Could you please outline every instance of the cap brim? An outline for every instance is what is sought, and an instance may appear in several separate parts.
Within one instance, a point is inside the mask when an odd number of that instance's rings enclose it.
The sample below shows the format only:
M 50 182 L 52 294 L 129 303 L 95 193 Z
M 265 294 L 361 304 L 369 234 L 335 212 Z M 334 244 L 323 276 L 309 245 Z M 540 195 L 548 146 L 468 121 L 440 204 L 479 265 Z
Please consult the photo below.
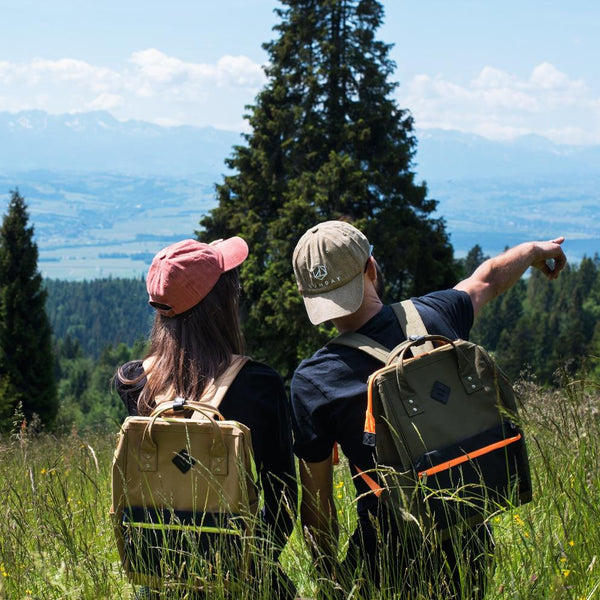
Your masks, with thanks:
M 216 243 L 215 246 L 221 253 L 223 258 L 223 270 L 226 271 L 233 269 L 243 263 L 248 256 L 249 251 L 247 243 L 241 238 L 236 236 Z
M 318 325 L 326 321 L 349 315 L 355 312 L 362 304 L 364 292 L 364 283 L 363 274 L 359 273 L 358 275 L 345 285 L 339 288 L 326 292 L 317 295 L 303 294 L 303 298 L 309 319 L 313 325 Z

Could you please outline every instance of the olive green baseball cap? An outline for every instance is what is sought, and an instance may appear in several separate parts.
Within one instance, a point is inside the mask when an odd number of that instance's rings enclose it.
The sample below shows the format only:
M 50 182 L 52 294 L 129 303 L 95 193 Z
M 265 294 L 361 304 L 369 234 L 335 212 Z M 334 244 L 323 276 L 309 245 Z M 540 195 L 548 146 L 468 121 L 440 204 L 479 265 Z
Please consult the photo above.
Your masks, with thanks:
M 311 323 L 317 324 L 354 313 L 362 303 L 364 291 L 363 275 L 366 262 L 371 255 L 371 247 L 367 238 L 357 229 L 348 223 L 341 221 L 327 221 L 310 228 L 298 241 L 293 254 L 293 266 L 298 288 L 303 298 L 306 310 Z

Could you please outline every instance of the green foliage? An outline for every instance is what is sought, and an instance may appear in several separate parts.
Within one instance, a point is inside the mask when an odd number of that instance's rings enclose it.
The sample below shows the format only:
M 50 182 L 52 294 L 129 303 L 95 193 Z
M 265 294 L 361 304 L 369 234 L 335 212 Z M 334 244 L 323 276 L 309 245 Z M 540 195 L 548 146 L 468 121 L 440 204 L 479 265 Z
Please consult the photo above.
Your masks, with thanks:
M 200 238 L 205 241 L 236 235 L 244 236 L 250 247 L 250 256 L 241 269 L 244 292 L 243 305 L 245 331 L 251 354 L 276 366 L 284 377 L 289 377 L 299 361 L 324 340 L 327 329 L 310 327 L 292 275 L 291 262 L 293 247 L 308 226 L 327 219 L 347 219 L 365 232 L 375 246 L 375 255 L 386 275 L 390 299 L 422 293 L 456 283 L 456 271 L 443 220 L 432 218 L 437 202 L 428 199 L 425 183 L 416 184 L 411 167 L 416 145 L 411 114 L 398 108 L 390 97 L 397 84 L 388 81 L 395 67 L 389 56 L 389 46 L 374 38 L 383 18 L 383 9 L 377 0 L 322 0 L 312 2 L 285 0 L 277 11 L 281 21 L 275 28 L 280 37 L 264 45 L 269 55 L 268 81 L 246 116 L 252 130 L 226 163 L 234 171 L 217 188 L 219 205 L 200 222 Z
M 477 244 L 472 247 L 464 259 L 458 260 L 463 273 L 463 278 L 470 277 L 477 268 L 480 265 L 490 257 L 485 255 L 480 245 Z
M 46 426 L 52 424 L 58 407 L 54 377 L 51 343 L 51 329 L 45 309 L 46 295 L 37 267 L 38 250 L 33 238 L 33 227 L 28 225 L 29 217 L 25 201 L 18 191 L 13 191 L 0 231 L 0 430 L 10 426 L 6 419 L 8 412 L 12 413 L 18 402 L 22 403 L 25 417 L 30 420 L 36 414 Z
M 47 293 L 47 310 L 55 339 L 62 340 L 68 338 L 78 342 L 85 356 L 98 358 L 107 346 L 122 343 L 130 345 L 149 334 L 153 313 L 147 302 L 148 298 L 144 279 L 114 278 L 106 278 L 88 281 L 76 281 L 44 280 Z
M 105 348 L 98 360 L 84 356 L 78 342 L 68 337 L 56 345 L 56 373 L 60 406 L 56 421 L 56 427 L 61 430 L 69 430 L 73 427 L 80 430 L 90 428 L 114 431 L 127 415 L 126 411 L 120 399 L 112 387 L 112 380 L 119 365 L 144 355 L 144 342 L 138 341 L 131 348 L 122 343 Z
M 549 283 L 538 270 L 533 270 L 528 278 L 522 280 L 502 296 L 496 299 L 483 308 L 474 325 L 471 338 L 495 353 L 498 362 L 511 378 L 515 379 L 525 370 L 531 371 L 542 384 L 556 385 L 556 374 L 566 368 L 569 374 L 574 375 L 584 367 L 587 361 L 600 357 L 600 261 L 596 258 L 584 258 L 579 265 L 568 265 L 557 279 Z M 599 377 L 600 367 L 596 367 Z

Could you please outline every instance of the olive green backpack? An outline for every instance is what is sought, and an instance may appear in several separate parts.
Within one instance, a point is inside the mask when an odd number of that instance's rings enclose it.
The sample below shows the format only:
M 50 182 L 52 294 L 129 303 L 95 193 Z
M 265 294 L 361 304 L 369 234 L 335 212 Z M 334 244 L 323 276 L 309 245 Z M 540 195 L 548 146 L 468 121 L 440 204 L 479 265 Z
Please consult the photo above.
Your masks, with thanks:
M 484 521 L 497 511 L 531 501 L 532 492 L 529 465 L 523 432 L 518 424 L 517 407 L 512 387 L 489 353 L 482 347 L 462 339 L 452 340 L 440 335 L 429 335 L 411 300 L 392 305 L 408 339 L 391 351 L 367 337 L 354 333 L 345 333 L 328 342 L 358 348 L 381 361 L 384 366 L 372 374 L 368 381 L 368 399 L 365 422 L 364 443 L 376 448 L 376 470 L 372 473 L 359 472 L 372 491 L 405 519 L 416 521 L 422 528 L 434 528 L 445 539 L 459 522 L 471 526 Z

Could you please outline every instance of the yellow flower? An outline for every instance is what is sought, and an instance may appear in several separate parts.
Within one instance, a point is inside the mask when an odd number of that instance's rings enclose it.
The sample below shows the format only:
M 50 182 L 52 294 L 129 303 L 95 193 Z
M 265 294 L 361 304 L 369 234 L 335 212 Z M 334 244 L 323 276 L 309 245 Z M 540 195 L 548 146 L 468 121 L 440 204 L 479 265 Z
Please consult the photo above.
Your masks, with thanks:
M 569 546 L 573 547 L 575 544 L 573 540 L 570 540 L 568 543 Z
M 566 569 L 565 568 L 562 572 L 562 573 L 565 578 L 568 577 L 571 571 L 572 570 Z
M 344 483 L 345 482 L 341 481 L 338 483 L 334 485 L 335 489 L 341 489 L 343 487 Z
M 515 522 L 518 526 L 523 527 L 525 524 L 520 515 L 516 514 L 513 516 Z
M 41 469 L 41 473 L 43 476 L 46 472 L 46 469 L 44 468 Z

